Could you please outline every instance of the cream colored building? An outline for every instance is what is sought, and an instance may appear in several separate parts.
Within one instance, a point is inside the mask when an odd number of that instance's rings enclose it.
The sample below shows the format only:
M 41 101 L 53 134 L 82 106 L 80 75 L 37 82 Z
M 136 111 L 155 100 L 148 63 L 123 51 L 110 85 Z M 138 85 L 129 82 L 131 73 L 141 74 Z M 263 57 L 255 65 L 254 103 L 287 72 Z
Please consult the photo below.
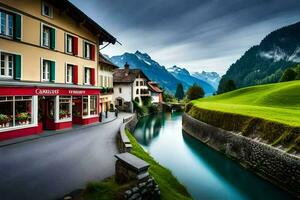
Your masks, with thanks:
M 115 110 L 114 109 L 113 92 L 114 94 L 113 85 L 113 70 L 119 68 L 111 62 L 101 54 L 99 56 L 98 76 L 98 86 L 101 87 L 100 104 L 100 113 L 104 114 L 105 113 L 109 111 L 113 111 L 111 109 Z
M 0 132 L 10 132 L 29 128 L 33 130 L 41 123 L 44 129 L 52 129 L 69 128 L 74 123 L 86 124 L 98 121 L 100 88 L 98 86 L 98 76 L 99 46 L 104 42 L 115 43 L 116 39 L 95 22 L 67 0 L 0 0 L 0 55 L 1 59 L 0 72 L 0 108 L 7 107 L 7 109 L 0 109 L 0 116 L 9 116 L 9 120 L 0 120 Z M 20 121 L 20 114 L 27 113 L 28 119 L 23 125 Z

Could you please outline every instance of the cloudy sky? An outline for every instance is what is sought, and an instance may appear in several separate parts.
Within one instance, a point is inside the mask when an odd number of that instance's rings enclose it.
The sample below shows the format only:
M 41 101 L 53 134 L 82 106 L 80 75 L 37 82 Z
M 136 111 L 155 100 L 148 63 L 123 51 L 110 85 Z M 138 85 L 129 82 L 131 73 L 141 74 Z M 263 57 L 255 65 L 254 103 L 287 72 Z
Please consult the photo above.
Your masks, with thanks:
M 239 58 L 248 48 L 259 43 L 268 33 L 283 26 L 300 21 L 300 0 L 90 0 L 86 1 L 80 0 L 72 0 L 70 1 L 82 10 L 118 39 L 122 44 L 122 46 L 117 44 L 108 46 L 102 52 L 111 56 L 123 54 L 125 52 L 134 52 L 137 50 L 148 53 L 155 60 L 167 67 L 175 65 L 185 67 L 191 71 L 216 71 L 220 73 L 225 73 L 229 66 Z

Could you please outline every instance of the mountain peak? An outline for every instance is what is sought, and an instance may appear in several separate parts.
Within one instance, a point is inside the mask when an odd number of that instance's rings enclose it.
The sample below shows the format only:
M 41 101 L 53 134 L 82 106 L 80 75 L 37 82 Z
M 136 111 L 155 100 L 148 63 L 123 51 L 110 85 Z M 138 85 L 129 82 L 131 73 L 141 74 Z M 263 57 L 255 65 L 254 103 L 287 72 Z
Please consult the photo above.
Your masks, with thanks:
M 187 69 L 178 67 L 179 66 L 174 65 L 174 66 L 167 69 L 169 72 L 174 73 L 188 75 L 190 75 L 189 71 Z
M 134 54 L 139 57 L 142 57 L 147 59 L 151 59 L 151 58 L 147 53 L 143 53 L 137 50 Z

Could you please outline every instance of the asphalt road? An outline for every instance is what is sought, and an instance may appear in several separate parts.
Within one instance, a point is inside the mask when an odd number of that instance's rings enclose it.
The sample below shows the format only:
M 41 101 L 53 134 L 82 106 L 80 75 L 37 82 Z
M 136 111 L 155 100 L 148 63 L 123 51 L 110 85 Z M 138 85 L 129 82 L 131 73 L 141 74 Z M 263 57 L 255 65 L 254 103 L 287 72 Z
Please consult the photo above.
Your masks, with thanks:
M 114 174 L 114 165 L 115 161 L 114 156 L 117 152 L 115 137 L 120 126 L 121 122 L 121 117 L 109 123 L 95 126 L 76 129 L 66 133 L 8 146 L 0 148 L 0 200 L 51 200 L 56 199 L 76 189 L 83 188 L 87 182 L 106 178 Z

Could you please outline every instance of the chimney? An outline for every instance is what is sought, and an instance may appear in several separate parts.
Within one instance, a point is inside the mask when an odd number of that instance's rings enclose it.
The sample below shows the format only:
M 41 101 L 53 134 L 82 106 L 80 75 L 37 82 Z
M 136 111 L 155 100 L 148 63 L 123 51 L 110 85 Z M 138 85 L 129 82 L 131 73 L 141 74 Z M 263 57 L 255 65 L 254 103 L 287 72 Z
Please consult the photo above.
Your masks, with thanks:
M 128 76 L 129 72 L 129 64 L 126 62 L 124 66 L 125 74 L 125 76 Z

